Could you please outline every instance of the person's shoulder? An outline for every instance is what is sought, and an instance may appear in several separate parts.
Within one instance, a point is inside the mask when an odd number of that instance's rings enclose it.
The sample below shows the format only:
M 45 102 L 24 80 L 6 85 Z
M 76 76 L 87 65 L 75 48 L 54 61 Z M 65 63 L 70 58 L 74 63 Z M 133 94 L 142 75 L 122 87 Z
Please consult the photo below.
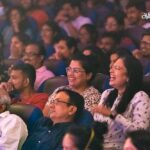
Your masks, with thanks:
M 98 91 L 99 90 L 94 87 L 94 86 L 90 86 L 86 91 L 91 93 L 94 94 L 102 94 Z
M 147 93 L 143 91 L 137 91 L 139 92 L 135 93 L 134 97 L 139 97 L 148 98 L 149 100 L 149 97 Z
M 33 96 L 35 98 L 48 98 L 49 97 L 48 94 L 43 92 L 44 93 L 40 92 L 42 93 L 34 93 Z

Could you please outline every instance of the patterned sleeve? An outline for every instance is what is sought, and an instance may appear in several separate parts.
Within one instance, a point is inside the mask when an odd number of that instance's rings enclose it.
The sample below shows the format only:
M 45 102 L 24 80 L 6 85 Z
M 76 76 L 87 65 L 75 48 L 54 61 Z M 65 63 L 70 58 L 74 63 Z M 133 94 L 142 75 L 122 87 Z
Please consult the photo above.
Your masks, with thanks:
M 143 129 L 147 129 L 149 127 L 150 119 L 150 100 L 147 94 L 141 91 L 142 92 L 139 92 L 135 95 L 130 104 L 131 105 L 133 106 L 130 108 L 134 109 L 130 112 L 133 112 L 129 115 L 131 115 L 130 119 L 128 119 L 124 116 L 120 114 L 117 115 L 115 119 L 115 121 L 119 123 L 122 127 L 123 125 L 124 132 L 132 130 Z

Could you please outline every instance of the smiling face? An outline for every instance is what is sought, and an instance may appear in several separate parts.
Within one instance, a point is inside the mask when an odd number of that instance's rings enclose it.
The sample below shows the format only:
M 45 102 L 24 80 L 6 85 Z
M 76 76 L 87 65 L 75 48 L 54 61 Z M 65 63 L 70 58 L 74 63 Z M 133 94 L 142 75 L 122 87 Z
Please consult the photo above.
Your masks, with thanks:
M 142 39 L 140 44 L 140 48 L 142 52 L 142 55 L 146 57 L 150 57 L 150 35 L 144 35 Z
M 54 36 L 55 35 L 51 27 L 45 24 L 45 26 L 44 24 L 41 30 L 41 37 L 42 39 L 45 44 L 51 44 Z
M 55 50 L 59 57 L 60 55 L 60 58 L 68 58 L 72 55 L 73 51 L 73 48 L 69 49 L 69 46 L 68 48 L 67 44 L 65 40 L 60 40 L 59 42 L 55 44 Z
M 76 60 L 72 60 L 69 66 L 69 68 L 67 72 L 68 82 L 69 80 L 69 86 L 70 86 L 74 89 L 79 89 L 83 87 L 87 87 L 88 85 L 88 81 L 90 80 L 91 76 L 91 74 L 86 73 L 80 62 L 81 61 Z
M 11 23 L 14 24 L 14 23 L 19 24 L 23 18 L 20 13 L 17 9 L 13 9 L 10 13 L 10 15 L 9 15 Z
M 113 87 L 117 89 L 118 91 L 122 93 L 126 89 L 126 85 L 129 79 L 128 78 L 127 74 L 127 70 L 124 64 L 124 63 L 123 59 L 119 58 L 112 66 L 110 69 L 110 80 L 109 84 Z

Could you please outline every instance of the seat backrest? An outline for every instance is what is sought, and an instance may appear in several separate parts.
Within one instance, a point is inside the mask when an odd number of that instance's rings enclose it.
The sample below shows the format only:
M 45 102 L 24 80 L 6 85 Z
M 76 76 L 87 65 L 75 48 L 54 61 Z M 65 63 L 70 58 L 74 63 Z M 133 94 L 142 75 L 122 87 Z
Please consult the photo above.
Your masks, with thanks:
M 58 76 L 51 78 L 45 81 L 44 86 L 43 92 L 44 92 L 51 95 L 55 89 L 61 86 L 68 85 L 68 81 L 66 76 Z
M 95 77 L 92 82 L 92 84 L 97 90 L 98 88 L 98 91 L 102 93 L 105 89 L 109 88 L 108 81 L 108 77 L 109 79 L 108 75 L 103 74 L 101 73 L 97 73 Z
M 77 124 L 89 127 L 91 127 L 94 120 L 92 115 L 88 110 L 84 109 L 82 115 L 81 114 L 80 119 L 79 117 L 76 121 Z
M 143 83 L 143 89 L 149 96 L 150 98 L 150 75 L 146 76 L 144 76 Z
M 19 116 L 23 119 L 27 126 L 29 132 L 31 131 L 34 124 L 37 120 L 43 116 L 43 114 L 41 110 L 39 108 L 29 104 L 13 104 L 11 105 L 10 105 L 9 109 L 10 113 L 15 114 Z

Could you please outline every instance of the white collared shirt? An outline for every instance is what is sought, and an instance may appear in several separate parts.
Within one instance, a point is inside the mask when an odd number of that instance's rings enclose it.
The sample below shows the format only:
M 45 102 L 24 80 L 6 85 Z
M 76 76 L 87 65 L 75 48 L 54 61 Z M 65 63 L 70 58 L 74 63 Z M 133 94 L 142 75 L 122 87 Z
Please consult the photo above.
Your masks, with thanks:
M 19 150 L 26 139 L 28 134 L 27 127 L 23 121 L 20 117 L 14 114 L 10 114 L 10 112 L 8 111 L 6 111 L 0 114 L 0 150 Z

